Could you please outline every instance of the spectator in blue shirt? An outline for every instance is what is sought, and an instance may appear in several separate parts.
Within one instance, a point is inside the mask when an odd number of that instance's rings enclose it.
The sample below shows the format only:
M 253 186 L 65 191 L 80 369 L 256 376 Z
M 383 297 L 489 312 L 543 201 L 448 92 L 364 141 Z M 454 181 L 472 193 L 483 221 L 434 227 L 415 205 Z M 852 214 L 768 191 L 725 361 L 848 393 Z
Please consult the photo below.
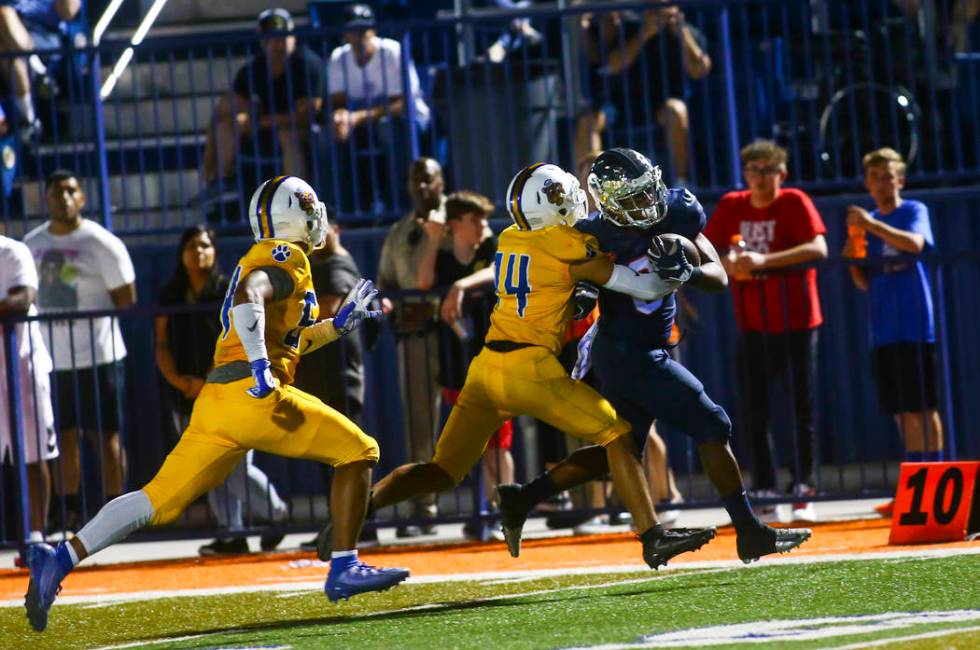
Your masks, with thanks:
M 867 256 L 871 258 L 894 258 L 881 266 L 867 267 L 850 266 L 851 279 L 858 288 L 869 292 L 871 307 L 872 362 L 883 407 L 894 416 L 905 445 L 908 461 L 936 461 L 942 459 L 943 439 L 942 423 L 937 409 L 936 364 L 934 313 L 929 280 L 923 262 L 913 257 L 934 248 L 934 244 L 928 209 L 922 202 L 900 198 L 900 192 L 904 186 L 906 165 L 900 154 L 891 148 L 882 148 L 864 155 L 865 185 L 877 206 L 871 213 L 857 206 L 848 207 L 847 222 L 849 228 L 863 230 L 867 236 Z M 850 238 L 843 253 L 845 257 L 859 257 L 854 238 Z
M 0 52 L 44 50 L 61 48 L 61 23 L 74 20 L 81 10 L 82 0 L 0 0 Z M 40 124 L 35 111 L 29 72 L 29 66 L 38 79 L 50 88 L 53 84 L 41 59 L 35 55 L 28 58 L 0 58 L 0 65 L 10 82 L 19 115 L 19 132 L 23 142 L 28 143 L 39 134 Z

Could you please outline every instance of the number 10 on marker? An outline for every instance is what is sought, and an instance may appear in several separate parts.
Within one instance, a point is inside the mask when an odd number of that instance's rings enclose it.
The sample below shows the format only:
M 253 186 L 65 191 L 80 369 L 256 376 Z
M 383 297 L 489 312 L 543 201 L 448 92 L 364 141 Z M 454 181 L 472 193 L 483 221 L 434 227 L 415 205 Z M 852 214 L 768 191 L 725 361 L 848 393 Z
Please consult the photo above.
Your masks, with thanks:
M 978 487 L 977 476 L 980 462 L 938 462 L 934 463 L 904 463 L 901 468 L 895 503 L 889 544 L 902 544 L 953 541 L 963 541 L 973 527 L 980 525 L 980 512 L 970 513 L 980 508 L 980 502 L 975 493 Z

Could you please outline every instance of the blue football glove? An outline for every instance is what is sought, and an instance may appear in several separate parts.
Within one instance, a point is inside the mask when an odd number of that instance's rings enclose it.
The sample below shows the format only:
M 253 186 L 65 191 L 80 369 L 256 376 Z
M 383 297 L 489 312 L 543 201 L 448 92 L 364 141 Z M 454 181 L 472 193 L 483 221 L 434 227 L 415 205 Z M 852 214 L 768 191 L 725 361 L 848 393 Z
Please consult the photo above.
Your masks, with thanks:
M 253 387 L 247 389 L 247 393 L 254 398 L 261 399 L 265 397 L 274 391 L 276 387 L 275 380 L 270 370 L 271 365 L 268 359 L 259 359 L 250 362 L 251 370 L 255 383 Z
M 689 262 L 680 243 L 675 239 L 665 240 L 658 236 L 654 236 L 647 252 L 653 266 L 653 270 L 663 279 L 682 283 L 686 283 L 700 273 L 700 269 Z
M 343 336 L 354 330 L 366 319 L 379 319 L 382 315 L 382 310 L 370 310 L 369 305 L 376 298 L 378 291 L 370 280 L 362 279 L 350 290 L 333 319 L 333 325 L 339 335 Z
M 576 308 L 574 320 L 580 320 L 588 316 L 594 309 L 598 299 L 599 291 L 594 285 L 584 282 L 579 282 L 576 286 L 573 295 L 573 300 Z
M 571 378 L 576 381 L 580 380 L 589 372 L 592 363 L 591 352 L 599 321 L 597 319 L 587 331 L 580 340 L 577 346 L 577 359 L 571 373 Z

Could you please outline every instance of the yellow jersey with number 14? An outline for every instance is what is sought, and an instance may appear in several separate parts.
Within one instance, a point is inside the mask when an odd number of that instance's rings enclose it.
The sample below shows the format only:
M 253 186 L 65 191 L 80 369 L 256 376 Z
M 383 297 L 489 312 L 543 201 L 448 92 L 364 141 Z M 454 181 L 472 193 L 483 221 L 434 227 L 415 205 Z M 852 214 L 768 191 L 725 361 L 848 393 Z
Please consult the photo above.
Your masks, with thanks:
M 504 340 L 543 346 L 557 356 L 563 347 L 565 329 L 574 316 L 574 307 L 570 302 L 576 283 L 570 272 L 570 266 L 590 260 L 599 253 L 598 241 L 593 237 L 563 224 L 539 230 L 523 230 L 511 225 L 500 234 L 495 261 L 495 289 L 498 301 L 491 315 L 491 324 L 486 341 Z
M 239 282 L 253 271 L 259 269 L 271 271 L 270 278 L 276 287 L 276 277 L 285 277 L 272 269 L 282 270 L 293 283 L 289 295 L 265 303 L 265 342 L 272 370 L 283 385 L 292 383 L 300 354 L 299 345 L 301 330 L 315 323 L 319 315 L 319 308 L 313 285 L 309 261 L 303 250 L 294 244 L 279 240 L 264 240 L 254 244 L 240 260 L 232 276 L 220 313 L 222 331 L 217 342 L 214 358 L 215 367 L 235 361 L 249 361 L 233 325 L 231 312 L 233 297 Z

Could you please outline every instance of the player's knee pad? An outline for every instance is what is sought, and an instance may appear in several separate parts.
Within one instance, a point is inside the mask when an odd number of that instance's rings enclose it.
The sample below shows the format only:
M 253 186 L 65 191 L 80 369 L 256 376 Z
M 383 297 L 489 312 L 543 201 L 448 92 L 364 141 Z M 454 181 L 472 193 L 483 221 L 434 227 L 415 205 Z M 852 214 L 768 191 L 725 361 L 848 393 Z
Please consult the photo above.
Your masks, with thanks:
M 622 436 L 631 436 L 632 432 L 632 425 L 624 419 L 619 417 L 609 426 L 594 439 L 590 439 L 591 442 L 600 446 L 605 447 Z M 636 446 L 635 441 L 630 437 L 634 447 Z

